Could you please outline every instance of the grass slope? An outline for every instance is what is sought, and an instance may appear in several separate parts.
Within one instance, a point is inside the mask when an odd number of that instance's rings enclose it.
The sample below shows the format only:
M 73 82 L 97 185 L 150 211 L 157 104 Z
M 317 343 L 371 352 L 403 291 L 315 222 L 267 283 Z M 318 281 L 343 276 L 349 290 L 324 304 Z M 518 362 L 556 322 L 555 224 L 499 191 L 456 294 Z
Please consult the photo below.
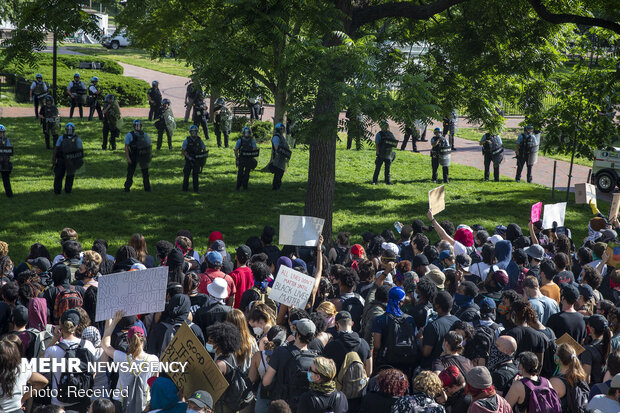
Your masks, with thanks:
M 235 192 L 236 172 L 233 149 L 217 149 L 213 134 L 207 144 L 211 154 L 201 178 L 201 194 L 181 192 L 183 160 L 179 150 L 188 125 L 180 121 L 173 140 L 174 151 L 155 151 L 151 169 L 152 194 L 143 192 L 140 170 L 136 172 L 131 193 L 122 192 L 127 168 L 122 151 L 101 151 L 101 126 L 99 122 L 74 121 L 85 145 L 85 166 L 76 178 L 73 194 L 54 195 L 52 191 L 51 151 L 45 150 L 40 127 L 32 118 L 3 120 L 15 149 L 12 180 L 15 197 L 9 200 L 0 194 L 1 215 L 0 238 L 10 244 L 10 254 L 17 263 L 24 259 L 32 242 L 43 242 L 53 255 L 60 251 L 59 233 L 63 227 L 73 227 L 79 232 L 81 241 L 87 249 L 96 238 L 107 238 L 112 254 L 136 232 L 144 233 L 152 254 L 158 239 L 172 239 L 179 228 L 192 229 L 197 249 L 204 251 L 208 234 L 214 230 L 222 231 L 231 250 L 252 235 L 259 235 L 264 225 L 278 226 L 280 214 L 303 214 L 307 180 L 308 150 L 302 147 L 295 149 L 281 191 L 271 191 L 272 174 L 252 171 L 249 191 Z M 392 168 L 393 186 L 369 184 L 374 168 L 374 150 L 348 151 L 339 143 L 336 170 L 334 231 L 345 230 L 352 232 L 354 242 L 362 241 L 358 235 L 367 230 L 381 231 L 397 220 L 408 223 L 417 218 L 424 218 L 428 205 L 428 191 L 437 185 L 430 182 L 430 159 L 423 155 L 399 152 Z M 451 181 L 447 188 L 447 209 L 436 216 L 439 220 L 450 219 L 457 223 L 479 223 L 490 229 L 500 223 L 516 222 L 526 228 L 531 203 L 539 201 L 551 202 L 549 188 L 509 181 L 482 183 L 478 169 L 454 165 L 451 169 Z M 588 207 L 569 205 L 566 221 L 578 240 L 585 236 L 585 223 L 591 215 Z M 269 145 L 262 145 L 258 170 L 268 163 Z M 145 128 L 152 138 L 157 136 L 151 123 L 145 121 Z M 129 128 L 130 118 L 125 123 Z

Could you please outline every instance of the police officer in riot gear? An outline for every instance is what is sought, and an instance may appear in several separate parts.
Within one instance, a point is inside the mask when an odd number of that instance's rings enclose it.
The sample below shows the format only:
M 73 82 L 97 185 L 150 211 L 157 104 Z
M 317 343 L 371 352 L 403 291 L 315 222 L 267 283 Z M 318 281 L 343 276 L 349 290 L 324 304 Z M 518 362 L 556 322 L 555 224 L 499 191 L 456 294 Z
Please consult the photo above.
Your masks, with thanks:
M 524 132 L 519 135 L 517 139 L 516 153 L 517 157 L 517 169 L 515 178 L 516 182 L 520 182 L 521 175 L 524 165 L 527 164 L 527 182 L 532 183 L 532 166 L 537 162 L 538 152 L 538 145 L 539 143 L 537 137 L 533 134 L 534 129 L 532 125 L 528 125 L 524 128 Z
M 271 158 L 270 164 L 268 166 L 269 170 L 274 174 L 272 185 L 272 190 L 279 190 L 281 186 L 283 174 L 285 172 L 292 153 L 288 141 L 284 135 L 286 129 L 284 123 L 279 123 L 275 125 L 275 132 L 271 141 L 272 145 Z
M 50 142 L 50 135 L 53 139 L 52 144 L 58 140 L 58 136 L 60 129 L 60 120 L 59 113 L 52 96 L 46 94 L 44 103 L 41 107 L 40 114 L 41 122 L 46 145 L 46 149 L 51 149 Z
M 155 125 L 158 131 L 157 150 L 160 150 L 163 142 L 163 135 L 165 131 L 167 138 L 169 150 L 172 150 L 172 138 L 174 131 L 176 128 L 176 124 L 172 110 L 170 107 L 170 100 L 166 98 L 161 101 L 161 108 L 158 117 L 159 118 L 155 121 Z
M 99 120 L 103 120 L 102 109 L 99 100 L 102 90 L 98 85 L 98 77 L 91 77 L 91 84 L 88 89 L 88 102 L 90 109 L 89 113 L 88 122 L 92 120 L 94 112 L 96 111 L 98 115 Z
M 452 151 L 456 150 L 454 143 L 455 132 L 458 120 L 458 114 L 455 108 L 443 119 L 443 136 L 449 136 L 449 143 Z
M 6 196 L 10 198 L 14 196 L 11 188 L 10 175 L 12 168 L 12 164 L 9 157 L 13 155 L 13 148 L 6 134 L 6 128 L 2 125 L 0 125 L 0 173 L 2 177 L 3 184 Z
M 255 169 L 257 165 L 256 157 L 260 156 L 255 139 L 252 136 L 252 132 L 250 127 L 247 126 L 242 129 L 242 136 L 236 143 L 234 151 L 236 160 L 236 165 L 238 169 L 236 188 L 237 192 L 242 187 L 247 190 L 248 188 L 249 177 L 251 170 Z
M 110 146 L 112 150 L 116 150 L 116 139 L 120 136 L 120 131 L 118 124 L 121 118 L 120 108 L 114 95 L 110 94 L 107 94 L 104 99 L 104 106 L 103 113 L 104 117 L 102 133 L 103 132 L 102 150 L 106 150 L 108 146 L 108 135 L 110 135 Z
M 185 158 L 185 165 L 183 171 L 184 175 L 182 189 L 184 192 L 188 191 L 190 173 L 192 174 L 193 190 L 195 193 L 199 193 L 199 173 L 201 173 L 206 161 L 208 154 L 204 143 L 198 135 L 199 130 L 196 125 L 191 125 L 189 129 L 190 134 L 184 141 L 182 145 L 182 153 Z
M 66 173 L 65 186 L 65 193 L 71 193 L 74 180 L 74 176 L 77 170 L 83 166 L 83 144 L 81 139 L 75 133 L 75 126 L 72 122 L 65 125 L 65 134 L 59 137 L 54 148 L 52 159 L 52 164 L 55 175 L 54 182 L 54 193 L 58 195 L 61 193 L 62 185 L 62 181 Z
M 74 73 L 74 80 L 70 82 L 67 88 L 67 94 L 71 97 L 70 114 L 70 118 L 74 117 L 73 116 L 74 110 L 77 105 L 80 115 L 80 119 L 83 119 L 83 107 L 86 103 L 86 98 L 87 90 L 84 84 L 80 79 L 79 73 Z
M 199 99 L 194 101 L 193 124 L 199 127 L 202 126 L 204 134 L 205 140 L 209 140 L 209 132 L 208 128 L 209 112 L 206 107 L 205 103 L 203 99 Z
M 499 182 L 500 173 L 499 171 L 500 165 L 503 160 L 504 152 L 503 143 L 500 137 L 489 132 L 483 135 L 479 143 L 482 147 L 482 151 L 484 158 L 484 180 L 489 182 L 490 168 L 491 161 L 493 163 L 493 169 L 494 181 Z
M 43 104 L 42 100 L 46 96 L 48 92 L 48 88 L 47 84 L 43 80 L 42 74 L 37 74 L 35 78 L 30 87 L 30 98 L 34 104 L 35 114 L 35 118 L 39 119 L 39 103 Z
M 381 130 L 377 134 L 375 138 L 376 153 L 375 168 L 373 176 L 372 184 L 376 186 L 382 165 L 385 165 L 384 174 L 386 185 L 392 185 L 390 177 L 390 168 L 395 156 L 394 148 L 397 146 L 398 142 L 394 136 L 389 130 L 389 125 L 386 119 L 379 122 Z
M 219 97 L 215 102 L 214 113 L 215 111 L 214 131 L 216 136 L 217 142 L 218 147 L 221 147 L 221 134 L 225 135 L 224 136 L 224 147 L 228 148 L 229 144 L 228 143 L 231 123 L 232 115 L 230 110 L 226 105 L 225 99 L 223 97 Z
M 133 177 L 137 166 L 139 165 L 142 173 L 144 191 L 150 192 L 151 190 L 149 175 L 149 170 L 152 154 L 152 145 L 151 140 L 147 133 L 142 130 L 142 123 L 140 119 L 135 119 L 132 124 L 133 130 L 125 135 L 125 154 L 127 162 L 127 175 L 124 187 L 124 192 L 129 192 L 133 182 Z
M 155 120 L 159 118 L 159 113 L 161 108 L 162 100 L 162 96 L 158 86 L 158 81 L 154 80 L 152 83 L 152 87 L 147 91 L 147 95 L 150 108 L 149 110 L 148 119 L 150 121 L 155 119 Z
M 417 148 L 417 143 L 420 139 L 418 130 L 415 123 L 413 121 L 409 126 L 405 125 L 404 130 L 404 135 L 400 150 L 404 151 L 409 140 L 411 139 L 412 143 L 412 152 L 419 152 Z
M 432 181 L 437 183 L 437 171 L 440 164 L 442 166 L 443 180 L 444 184 L 449 182 L 449 170 L 451 154 L 452 149 L 446 137 L 441 135 L 441 128 L 434 128 L 434 135 L 431 139 L 431 150 L 432 172 Z

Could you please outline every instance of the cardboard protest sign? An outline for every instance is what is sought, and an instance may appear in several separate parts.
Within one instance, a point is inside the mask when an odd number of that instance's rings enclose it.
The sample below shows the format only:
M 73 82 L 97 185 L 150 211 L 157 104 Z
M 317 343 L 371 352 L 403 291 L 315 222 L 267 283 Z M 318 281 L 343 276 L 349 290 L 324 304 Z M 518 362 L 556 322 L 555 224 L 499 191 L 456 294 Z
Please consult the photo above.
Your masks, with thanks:
M 563 203 L 549 204 L 545 204 L 544 206 L 542 224 L 544 229 L 549 229 L 553 228 L 553 222 L 556 222 L 558 227 L 564 226 L 564 224 L 567 202 L 561 202 Z
M 606 252 L 609 258 L 607 262 L 607 264 L 615 268 L 620 268 L 620 244 L 619 244 L 615 242 L 611 242 L 607 244 L 607 248 Z
M 572 337 L 567 333 L 564 333 L 561 337 L 556 339 L 556 343 L 557 345 L 565 343 L 571 346 L 575 351 L 577 356 L 578 356 L 586 350 Z
M 306 216 L 300 216 L 280 215 L 279 239 L 279 243 L 285 245 L 308 246 L 316 246 L 318 241 L 319 235 L 321 235 L 324 223 L 324 219 Z
M 617 217 L 620 207 L 620 193 L 614 193 L 613 196 L 610 209 L 609 215 L 608 217 L 610 221 L 613 217 Z
M 542 202 L 538 202 L 538 203 L 532 205 L 531 210 L 531 215 L 530 220 L 533 224 L 534 223 L 540 220 L 540 218 L 542 210 Z
M 228 383 L 217 367 L 214 361 L 188 325 L 184 322 L 170 342 L 160 357 L 161 362 L 179 362 L 183 363 L 187 362 L 184 372 L 169 372 L 167 373 L 176 386 L 182 390 L 186 399 L 190 397 L 196 390 L 204 390 L 211 394 L 214 404 L 228 388 Z
M 575 185 L 575 200 L 576 204 L 590 204 L 591 199 L 596 206 L 596 188 L 594 185 L 586 183 L 579 183 Z
M 144 270 L 123 272 L 100 276 L 98 280 L 98 289 L 95 321 L 102 321 L 112 318 L 116 310 L 125 310 L 125 316 L 150 313 L 163 311 L 165 307 L 166 289 L 168 281 L 168 267 L 158 267 Z
M 268 297 L 277 302 L 292 307 L 300 308 L 304 309 L 313 289 L 314 285 L 315 279 L 302 273 L 282 265 L 279 270 Z
M 445 198 L 444 185 L 436 188 L 428 192 L 429 198 L 429 208 L 434 215 L 445 210 Z

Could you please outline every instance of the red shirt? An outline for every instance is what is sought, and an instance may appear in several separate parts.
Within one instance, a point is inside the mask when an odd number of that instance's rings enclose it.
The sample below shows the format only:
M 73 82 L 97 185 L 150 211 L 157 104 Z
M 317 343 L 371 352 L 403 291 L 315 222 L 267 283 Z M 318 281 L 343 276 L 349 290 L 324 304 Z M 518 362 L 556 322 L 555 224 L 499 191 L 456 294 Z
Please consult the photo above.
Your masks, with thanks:
M 228 286 L 227 290 L 228 290 L 229 297 L 236 293 L 235 283 L 231 277 L 223 272 L 219 270 L 211 268 L 207 268 L 205 273 L 200 274 L 200 282 L 198 287 L 198 291 L 204 294 L 208 294 L 207 287 L 215 278 L 223 278 L 227 282 Z
M 235 296 L 234 308 L 239 308 L 241 297 L 244 292 L 249 289 L 254 285 L 254 281 L 252 272 L 250 268 L 246 266 L 247 267 L 240 267 L 236 269 L 230 273 L 230 277 L 234 280 L 235 287 L 237 292 Z

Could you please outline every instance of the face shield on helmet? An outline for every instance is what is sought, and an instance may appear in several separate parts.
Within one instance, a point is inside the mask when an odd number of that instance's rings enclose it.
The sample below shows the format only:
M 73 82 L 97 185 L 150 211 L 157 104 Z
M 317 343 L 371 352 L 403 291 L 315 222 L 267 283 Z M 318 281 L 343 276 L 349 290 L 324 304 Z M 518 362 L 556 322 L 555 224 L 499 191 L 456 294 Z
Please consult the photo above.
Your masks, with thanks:
M 242 133 L 244 137 L 248 138 L 252 136 L 252 133 L 251 128 L 246 126 L 245 128 L 244 126 Z
M 275 125 L 275 128 L 274 128 L 277 133 L 284 133 L 285 129 L 285 127 L 283 123 L 279 123 Z
M 75 126 L 74 124 L 70 122 L 65 125 L 65 131 L 67 135 L 71 136 L 73 135 L 75 130 Z
M 158 85 L 158 81 L 152 81 L 152 85 L 153 87 L 157 87 Z
M 189 128 L 189 132 L 192 137 L 196 137 L 198 134 L 199 129 L 198 128 L 196 125 L 191 125 Z
M 0 125 L 0 138 L 4 138 L 6 131 L 6 127 L 2 125 Z
M 135 119 L 132 123 L 132 124 L 134 131 L 138 132 L 142 130 L 142 124 L 141 120 L 137 119 Z
M 97 83 L 98 81 L 98 77 L 92 77 L 91 79 L 91 83 Z
M 36 77 L 37 80 L 42 80 L 43 78 L 41 74 L 37 74 Z
M 440 133 L 441 135 L 441 130 L 440 128 L 436 128 L 434 129 L 434 133 L 437 137 Z

